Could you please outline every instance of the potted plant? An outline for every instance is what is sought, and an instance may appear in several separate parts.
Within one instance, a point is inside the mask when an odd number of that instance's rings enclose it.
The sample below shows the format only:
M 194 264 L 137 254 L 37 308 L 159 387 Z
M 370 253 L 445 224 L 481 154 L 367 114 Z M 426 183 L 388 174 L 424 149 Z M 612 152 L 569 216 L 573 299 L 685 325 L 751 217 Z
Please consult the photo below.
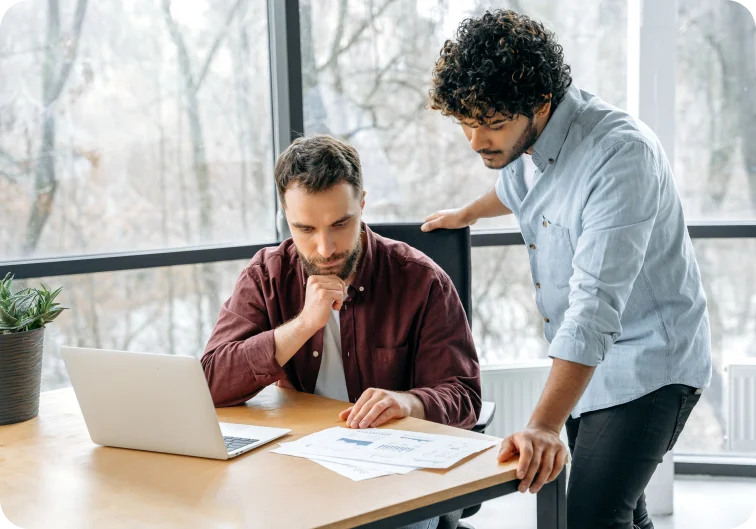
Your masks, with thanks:
M 14 293 L 11 288 L 13 278 L 9 273 L 0 283 L 0 425 L 22 422 L 36 417 L 38 413 L 42 366 L 43 344 L 45 325 L 53 321 L 65 308 L 54 301 L 62 289 L 52 292 L 43 285 L 39 288 L 26 288 Z

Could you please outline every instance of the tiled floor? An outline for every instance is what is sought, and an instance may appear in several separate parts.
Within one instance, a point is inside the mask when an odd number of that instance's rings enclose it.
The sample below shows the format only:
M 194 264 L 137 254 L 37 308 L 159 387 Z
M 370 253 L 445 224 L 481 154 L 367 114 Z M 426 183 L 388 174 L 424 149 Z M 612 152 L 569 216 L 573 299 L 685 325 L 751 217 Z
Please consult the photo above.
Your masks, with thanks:
M 717 478 L 697 476 L 678 476 L 675 482 L 675 515 L 668 517 L 654 517 L 655 529 L 732 529 L 740 526 L 750 519 L 756 509 L 756 479 Z M 515 494 L 487 502 L 478 514 L 466 520 L 477 529 L 536 529 L 536 504 L 535 497 L 531 495 Z M 756 528 L 756 516 L 748 527 Z

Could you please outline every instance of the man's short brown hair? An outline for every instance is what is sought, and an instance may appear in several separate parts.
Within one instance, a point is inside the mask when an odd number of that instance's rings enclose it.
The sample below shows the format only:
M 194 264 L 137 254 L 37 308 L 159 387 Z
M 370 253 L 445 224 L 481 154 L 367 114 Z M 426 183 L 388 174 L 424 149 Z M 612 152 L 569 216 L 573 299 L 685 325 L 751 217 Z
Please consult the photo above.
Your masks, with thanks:
M 346 182 L 354 186 L 355 196 L 361 196 L 363 189 L 361 169 L 358 153 L 352 146 L 328 135 L 313 135 L 315 136 L 297 138 L 279 157 L 276 163 L 274 173 L 280 200 L 284 205 L 284 195 L 287 189 L 296 185 L 309 194 L 325 191 L 342 182 Z

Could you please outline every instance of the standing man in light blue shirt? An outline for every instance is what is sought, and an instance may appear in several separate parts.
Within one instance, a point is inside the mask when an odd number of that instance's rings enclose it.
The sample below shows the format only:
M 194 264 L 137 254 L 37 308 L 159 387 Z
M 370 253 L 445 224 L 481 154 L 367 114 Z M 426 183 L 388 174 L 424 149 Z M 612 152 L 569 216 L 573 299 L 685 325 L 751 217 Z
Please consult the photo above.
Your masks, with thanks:
M 572 459 L 567 506 L 569 529 L 653 529 L 646 509 L 644 490 L 666 451 L 671 450 L 711 376 L 710 335 L 705 295 L 672 171 L 659 140 L 648 127 L 621 110 L 574 86 L 556 37 L 541 24 L 513 11 L 499 10 L 463 21 L 454 40 L 446 41 L 434 69 L 429 106 L 459 121 L 472 149 L 480 154 L 485 165 L 500 172 L 494 189 L 462 208 L 439 211 L 428 217 L 422 230 L 465 227 L 482 218 L 515 213 L 528 250 L 537 305 L 543 319 L 553 365 L 547 385 L 526 429 L 504 440 L 499 457 L 503 461 L 519 453 L 520 490 L 535 492 L 560 473 L 568 456 L 558 434 L 566 423 Z M 523 157 L 531 155 L 536 171 L 532 181 L 526 181 Z

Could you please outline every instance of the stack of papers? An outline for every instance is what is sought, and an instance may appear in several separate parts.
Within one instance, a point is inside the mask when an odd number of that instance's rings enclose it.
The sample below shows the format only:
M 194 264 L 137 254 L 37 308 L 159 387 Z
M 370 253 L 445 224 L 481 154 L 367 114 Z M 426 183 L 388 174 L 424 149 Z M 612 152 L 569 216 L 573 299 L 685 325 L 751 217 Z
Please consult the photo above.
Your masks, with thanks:
M 492 441 L 387 429 L 352 429 L 335 427 L 312 434 L 292 443 L 282 443 L 271 452 L 284 455 L 307 458 L 331 470 L 356 481 L 394 474 L 405 474 L 421 468 L 432 468 L 443 469 L 448 468 L 467 457 L 495 445 L 497 441 Z

